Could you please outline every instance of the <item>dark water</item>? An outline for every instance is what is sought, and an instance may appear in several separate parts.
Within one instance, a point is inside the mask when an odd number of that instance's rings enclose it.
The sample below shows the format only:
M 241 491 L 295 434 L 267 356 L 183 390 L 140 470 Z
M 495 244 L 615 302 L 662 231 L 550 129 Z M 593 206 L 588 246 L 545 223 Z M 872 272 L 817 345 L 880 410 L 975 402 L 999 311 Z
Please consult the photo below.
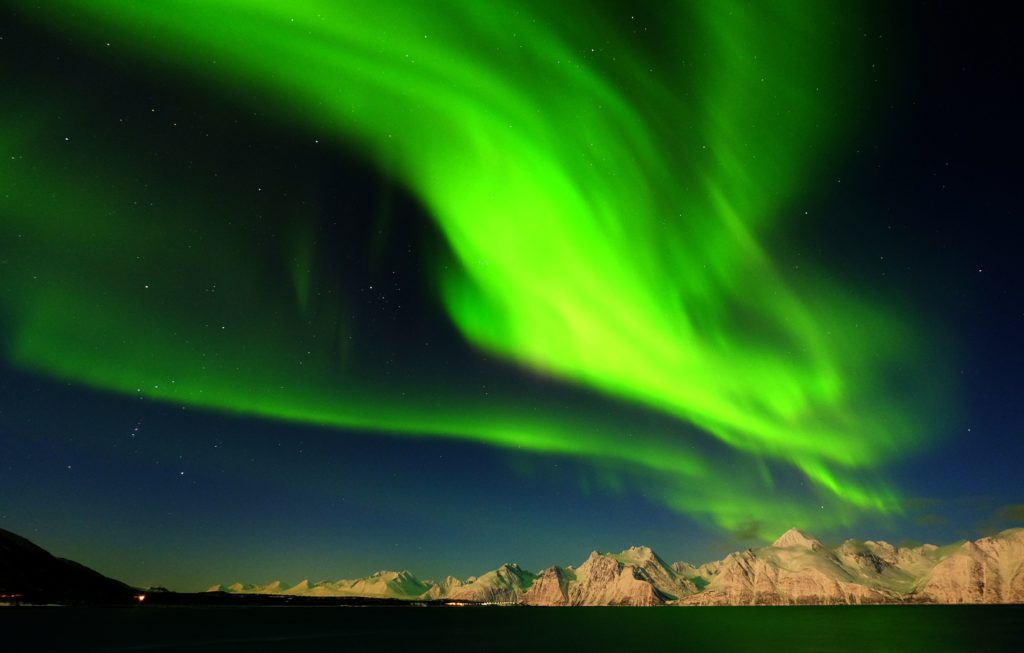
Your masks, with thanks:
M 876 606 L 866 607 L 573 608 L 465 608 L 239 607 L 199 608 L 147 607 L 115 608 L 0 608 L 0 649 L 7 651 L 188 651 L 197 652 L 336 651 L 744 651 L 796 653 L 826 651 L 875 652 L 1024 651 L 1024 606 Z

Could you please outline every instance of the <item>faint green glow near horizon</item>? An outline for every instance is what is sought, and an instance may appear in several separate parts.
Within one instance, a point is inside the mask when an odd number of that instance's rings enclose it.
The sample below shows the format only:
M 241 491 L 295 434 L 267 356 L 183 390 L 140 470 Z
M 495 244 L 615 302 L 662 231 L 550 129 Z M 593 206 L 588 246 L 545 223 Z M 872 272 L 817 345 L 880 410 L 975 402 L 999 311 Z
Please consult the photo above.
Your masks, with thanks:
M 662 43 L 644 51 L 645 29 L 626 14 L 601 19 L 579 4 L 478 2 L 165 1 L 141 3 L 95 0 L 53 3 L 30 11 L 65 29 L 108 36 L 147 65 L 177 67 L 255 102 L 266 97 L 375 163 L 421 199 L 447 239 L 455 260 L 436 269 L 442 303 L 467 341 L 514 363 L 674 416 L 733 448 L 727 462 L 687 447 L 691 432 L 623 435 L 619 426 L 512 397 L 494 406 L 412 382 L 399 387 L 332 375 L 330 363 L 296 370 L 289 344 L 301 326 L 249 328 L 218 340 L 177 314 L 155 333 L 122 334 L 168 312 L 165 299 L 141 297 L 137 288 L 95 287 L 86 279 L 20 280 L 7 307 L 13 326 L 7 351 L 22 366 L 94 386 L 206 407 L 317 424 L 470 439 L 494 445 L 623 463 L 669 506 L 731 528 L 757 520 L 776 526 L 846 523 L 860 514 L 898 511 L 898 497 L 871 473 L 922 442 L 921 417 L 889 395 L 892 375 L 913 353 L 901 316 L 866 304 L 812 271 L 783 276 L 759 241 L 782 227 L 792 201 L 820 179 L 818 169 L 850 126 L 843 102 L 857 91 L 856 66 L 835 63 L 856 58 L 854 18 L 820 2 L 688 3 L 664 9 Z M 12 190 L 0 204 L 6 223 L 58 252 L 137 230 L 128 217 L 113 218 L 99 190 L 74 177 L 11 168 Z M 772 483 L 762 461 L 798 468 L 830 504 L 826 514 L 804 496 L 763 498 Z M 308 249 L 299 228 L 289 248 L 297 313 L 309 303 Z M 246 261 L 219 251 L 213 264 L 199 253 L 188 265 L 218 267 L 244 284 Z M 159 259 L 160 245 L 142 233 L 134 245 Z M 236 309 L 247 312 L 264 301 L 256 292 Z M 168 210 L 156 222 L 172 229 L 175 212 Z

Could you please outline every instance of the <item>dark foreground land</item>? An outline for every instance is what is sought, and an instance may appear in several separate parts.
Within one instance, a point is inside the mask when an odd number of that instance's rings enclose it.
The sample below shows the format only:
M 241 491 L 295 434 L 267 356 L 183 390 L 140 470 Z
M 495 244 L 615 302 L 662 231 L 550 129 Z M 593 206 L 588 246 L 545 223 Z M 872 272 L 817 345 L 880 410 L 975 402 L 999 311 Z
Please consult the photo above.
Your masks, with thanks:
M 1019 651 L 1024 637 L 1024 606 L 933 606 L 634 608 L 367 607 L 181 607 L 140 605 L 131 607 L 0 607 L 0 631 L 5 651 L 205 651 L 257 653 L 267 651 L 534 651 L 747 651 L 792 653 L 834 651 L 863 653 L 973 651 L 983 652 Z

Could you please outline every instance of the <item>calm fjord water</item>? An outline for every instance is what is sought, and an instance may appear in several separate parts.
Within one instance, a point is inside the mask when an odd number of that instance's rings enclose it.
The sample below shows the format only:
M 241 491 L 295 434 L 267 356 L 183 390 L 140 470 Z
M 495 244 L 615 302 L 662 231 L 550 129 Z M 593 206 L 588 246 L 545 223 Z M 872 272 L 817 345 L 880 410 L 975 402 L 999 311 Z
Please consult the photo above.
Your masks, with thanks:
M 145 651 L 242 652 L 315 650 L 319 653 L 331 651 L 617 651 L 650 650 L 801 652 L 849 651 L 858 653 L 971 651 L 992 652 L 1024 650 L 1024 606 L 853 606 L 849 607 L 573 608 L 365 608 L 337 607 L 191 608 L 157 607 L 115 608 L 36 607 L 0 609 L 0 629 L 4 651 Z

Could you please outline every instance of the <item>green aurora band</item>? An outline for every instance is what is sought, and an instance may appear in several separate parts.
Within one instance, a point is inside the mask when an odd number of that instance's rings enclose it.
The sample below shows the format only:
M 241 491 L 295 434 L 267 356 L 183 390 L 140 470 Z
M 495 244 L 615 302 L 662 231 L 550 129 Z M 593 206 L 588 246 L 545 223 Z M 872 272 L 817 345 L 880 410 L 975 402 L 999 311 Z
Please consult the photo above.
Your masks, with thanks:
M 134 165 L 106 151 L 48 160 L 34 144 L 53 135 L 55 115 L 68 111 L 68 98 L 5 106 L 0 144 L 7 152 L 0 205 L 0 249 L 6 267 L 1 305 L 7 356 L 23 368 L 100 388 L 223 411 L 405 435 L 463 438 L 514 449 L 577 457 L 630 479 L 671 507 L 733 529 L 757 521 L 772 529 L 796 524 L 824 528 L 899 511 L 898 497 L 874 472 L 923 442 L 924 422 L 897 392 L 919 352 L 903 320 L 806 270 L 782 274 L 762 245 L 827 167 L 825 153 L 852 129 L 843 107 L 860 86 L 856 18 L 818 2 L 695 2 L 661 7 L 657 33 L 647 33 L 626 13 L 602 18 L 588 2 L 425 2 L 279 0 L 24 3 L 26 13 L 101 48 L 111 41 L 138 66 L 175 69 L 245 102 L 278 107 L 276 114 L 359 154 L 421 199 L 451 249 L 434 267 L 439 299 L 466 341 L 502 359 L 670 416 L 679 427 L 629 425 L 625 417 L 580 414 L 523 389 L 484 401 L 459 376 L 432 371 L 428 360 L 399 380 L 358 358 L 341 367 L 329 346 L 340 307 L 313 309 L 313 247 L 299 215 L 285 253 L 295 293 L 287 298 L 262 290 L 252 251 L 194 242 L 194 224 L 224 232 L 210 242 L 227 243 L 238 236 L 209 216 L 247 210 L 201 190 L 184 197 L 165 181 L 159 203 L 122 182 Z M 230 300 L 197 303 L 183 288 L 201 287 L 215 277 L 234 290 Z M 775 484 L 793 469 L 813 488 L 793 492 Z M 43 257 L 65 262 L 58 271 L 39 271 Z

